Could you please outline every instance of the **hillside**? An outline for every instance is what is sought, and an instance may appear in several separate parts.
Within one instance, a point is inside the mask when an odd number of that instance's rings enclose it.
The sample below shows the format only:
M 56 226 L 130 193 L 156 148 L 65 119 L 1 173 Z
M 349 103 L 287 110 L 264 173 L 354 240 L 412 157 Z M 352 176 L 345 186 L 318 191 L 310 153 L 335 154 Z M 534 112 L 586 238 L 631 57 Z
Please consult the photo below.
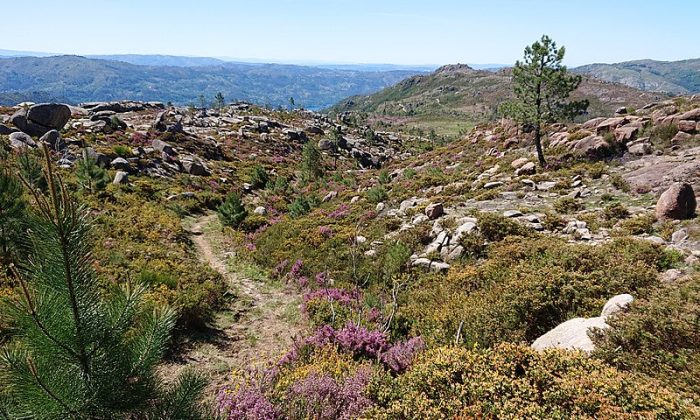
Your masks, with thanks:
M 290 96 L 295 99 L 297 106 L 312 109 L 317 109 L 329 106 L 348 96 L 374 92 L 417 73 L 413 71 L 397 71 L 375 72 L 325 69 L 301 66 L 270 64 L 225 63 L 214 66 L 143 66 L 117 61 L 91 59 L 77 56 L 57 56 L 45 58 L 25 57 L 0 59 L 0 104 L 14 104 L 24 101 L 40 102 L 45 101 L 57 101 L 71 103 L 128 99 L 136 100 L 170 102 L 181 105 L 199 104 L 199 96 L 204 95 L 207 101 L 211 101 L 217 92 L 222 92 L 227 100 L 243 100 L 274 107 L 288 106 Z
M 46 206 L 41 187 L 52 192 L 40 171 L 41 147 L 65 186 L 64 197 L 80 205 L 92 227 L 89 245 L 66 249 L 81 256 L 67 263 L 86 266 L 80 281 L 106 292 L 79 296 L 91 319 L 100 308 L 93 301 L 111 298 L 114 285 L 146 287 L 137 311 L 125 315 L 123 341 L 128 344 L 154 306 L 171 305 L 177 328 L 161 362 L 152 364 L 154 382 L 167 387 L 193 368 L 208 380 L 195 401 L 224 418 L 460 418 L 546 418 L 555 411 L 565 418 L 700 418 L 700 323 L 700 234 L 694 191 L 700 190 L 700 100 L 680 97 L 643 106 L 628 114 L 546 127 L 545 152 L 551 165 L 537 168 L 531 136 L 506 119 L 484 124 L 446 145 L 433 145 L 428 138 L 393 132 L 371 132 L 366 126 L 307 111 L 269 110 L 243 103 L 207 110 L 135 102 L 91 103 L 71 108 L 55 103 L 0 108 L 0 201 L 17 216 L 0 218 L 0 294 L 15 303 L 41 295 L 40 305 L 0 312 L 0 348 L 11 349 L 36 310 L 40 320 L 59 312 L 65 323 L 48 325 L 61 332 L 76 324 L 68 304 L 50 305 L 66 288 L 46 287 L 34 293 L 46 266 L 62 259 L 36 259 L 38 252 L 60 253 L 54 230 L 15 229 L 29 219 L 18 201 L 36 213 Z M 71 350 L 54 345 L 45 365 L 23 356 L 13 366 L 0 357 L 0 398 L 17 389 L 16 364 L 25 363 L 66 400 L 78 386 L 64 380 L 56 365 L 77 358 Z M 130 371 L 109 371 L 125 394 L 144 399 Z M 31 403 L 58 418 L 66 418 L 45 393 L 37 392 Z M 115 354 L 111 342 L 92 338 L 102 360 Z M 82 220 L 70 219 L 67 241 L 86 233 Z M 108 312 L 121 321 L 123 300 L 116 293 Z M 20 127 L 49 130 L 41 139 L 18 131 Z M 12 417 L 22 409 L 0 399 L 0 407 Z M 11 185 L 16 173 L 21 175 L 33 193 Z M 154 415 L 147 418 L 199 418 L 193 408 L 192 416 Z M 47 280 L 59 285 L 63 274 L 55 269 Z
M 584 74 L 588 74 L 598 79 L 623 84 L 640 90 L 678 94 L 689 94 L 700 93 L 700 58 L 672 62 L 649 60 L 642 60 L 625 62 L 613 64 L 593 64 L 577 67 L 572 71 Z
M 351 97 L 334 106 L 330 111 L 338 113 L 347 112 L 360 112 L 373 114 L 380 121 L 418 127 L 424 130 L 434 129 L 440 134 L 454 135 L 460 130 L 468 129 L 475 124 L 496 119 L 498 105 L 513 97 L 508 68 L 494 72 L 476 70 L 466 65 L 446 65 L 431 74 L 414 76 L 372 95 Z M 577 98 L 585 98 L 590 101 L 589 114 L 595 116 L 612 114 L 616 108 L 623 106 L 640 107 L 647 103 L 665 98 L 666 95 L 643 92 L 625 85 L 603 82 L 590 78 L 585 78 L 578 90 L 572 95 Z

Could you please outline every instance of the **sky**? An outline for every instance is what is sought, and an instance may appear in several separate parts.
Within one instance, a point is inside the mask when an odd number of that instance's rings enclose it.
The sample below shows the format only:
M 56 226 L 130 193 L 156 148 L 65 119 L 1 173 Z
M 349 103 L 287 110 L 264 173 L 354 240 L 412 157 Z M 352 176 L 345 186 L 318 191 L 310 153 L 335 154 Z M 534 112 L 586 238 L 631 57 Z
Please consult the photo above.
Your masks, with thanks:
M 487 1 L 429 0 L 258 0 L 250 1 L 228 0 L 41 0 L 17 1 L 1 0 L 0 5 L 4 18 L 0 27 L 0 48 L 4 49 L 85 55 L 94 54 L 158 54 L 236 58 L 267 62 L 300 62 L 427 64 L 470 63 L 487 64 L 510 64 L 522 56 L 523 47 L 546 33 L 567 50 L 565 63 L 571 66 L 599 62 L 616 62 L 639 59 L 675 60 L 700 57 L 700 33 L 697 26 L 700 15 L 700 0 L 493 0 Z

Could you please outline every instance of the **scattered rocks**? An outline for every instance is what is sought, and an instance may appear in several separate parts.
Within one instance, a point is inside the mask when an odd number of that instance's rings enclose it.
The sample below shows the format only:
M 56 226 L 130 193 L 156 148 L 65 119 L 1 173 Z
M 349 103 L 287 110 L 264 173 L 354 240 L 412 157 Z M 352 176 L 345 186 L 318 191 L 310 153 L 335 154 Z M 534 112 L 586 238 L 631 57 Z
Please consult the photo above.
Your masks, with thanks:
M 656 215 L 659 220 L 668 219 L 685 219 L 693 217 L 696 209 L 696 200 L 692 185 L 685 183 L 675 183 L 664 192 L 659 199 L 656 205 Z

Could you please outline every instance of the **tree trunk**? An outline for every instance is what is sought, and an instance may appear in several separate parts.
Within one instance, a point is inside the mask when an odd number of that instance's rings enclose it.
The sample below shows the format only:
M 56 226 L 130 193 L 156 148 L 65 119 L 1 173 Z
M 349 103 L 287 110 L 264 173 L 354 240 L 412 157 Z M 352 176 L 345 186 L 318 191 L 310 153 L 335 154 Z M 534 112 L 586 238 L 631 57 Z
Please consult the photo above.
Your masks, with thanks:
M 541 139 L 541 134 L 540 125 L 536 123 L 535 128 L 535 137 L 534 139 L 538 158 L 540 166 L 543 168 L 546 166 L 546 162 L 542 148 Z

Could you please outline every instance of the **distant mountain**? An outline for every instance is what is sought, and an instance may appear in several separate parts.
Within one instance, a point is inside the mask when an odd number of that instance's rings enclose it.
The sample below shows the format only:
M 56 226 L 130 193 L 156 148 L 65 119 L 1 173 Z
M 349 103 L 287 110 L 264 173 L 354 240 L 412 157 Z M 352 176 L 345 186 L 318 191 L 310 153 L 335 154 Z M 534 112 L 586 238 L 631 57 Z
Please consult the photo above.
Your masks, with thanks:
M 610 64 L 593 64 L 577 67 L 573 71 L 594 76 L 599 79 L 624 84 L 641 90 L 679 94 L 689 94 L 700 93 L 700 58 L 687 60 L 668 62 L 664 61 L 642 60 Z
M 415 75 L 417 71 L 394 71 L 376 72 L 326 69 L 291 65 L 236 63 L 223 62 L 217 65 L 195 66 L 152 66 L 136 65 L 119 61 L 101 60 L 75 56 L 56 56 L 43 58 L 31 57 L 0 58 L 0 104 L 14 104 L 21 101 L 56 100 L 72 103 L 126 99 L 149 101 L 169 101 L 181 105 L 198 104 L 200 94 L 210 102 L 216 93 L 221 91 L 227 100 L 247 100 L 261 105 L 287 106 L 290 96 L 294 98 L 298 106 L 314 109 L 328 107 L 346 97 L 359 94 L 368 94 L 392 85 L 408 76 Z
M 166 66 L 185 67 L 212 66 L 224 64 L 227 61 L 209 57 L 195 57 L 164 55 L 149 55 L 127 54 L 121 54 L 117 55 L 89 55 L 85 57 L 89 58 L 113 61 L 120 61 L 136 65 L 151 66 Z
M 443 66 L 431 74 L 412 76 L 395 85 L 368 96 L 355 96 L 342 101 L 330 110 L 335 112 L 356 111 L 369 113 L 380 119 L 391 121 L 399 120 L 404 125 L 414 125 L 421 128 L 433 128 L 446 134 L 454 134 L 460 129 L 467 128 L 475 124 L 497 118 L 497 109 L 499 104 L 512 98 L 511 69 L 502 69 L 495 72 L 474 69 L 466 65 L 459 64 Z M 617 107 L 623 106 L 640 107 L 650 102 L 667 97 L 667 95 L 644 92 L 625 85 L 600 81 L 587 76 L 572 97 L 585 98 L 590 101 L 589 116 L 611 115 Z

